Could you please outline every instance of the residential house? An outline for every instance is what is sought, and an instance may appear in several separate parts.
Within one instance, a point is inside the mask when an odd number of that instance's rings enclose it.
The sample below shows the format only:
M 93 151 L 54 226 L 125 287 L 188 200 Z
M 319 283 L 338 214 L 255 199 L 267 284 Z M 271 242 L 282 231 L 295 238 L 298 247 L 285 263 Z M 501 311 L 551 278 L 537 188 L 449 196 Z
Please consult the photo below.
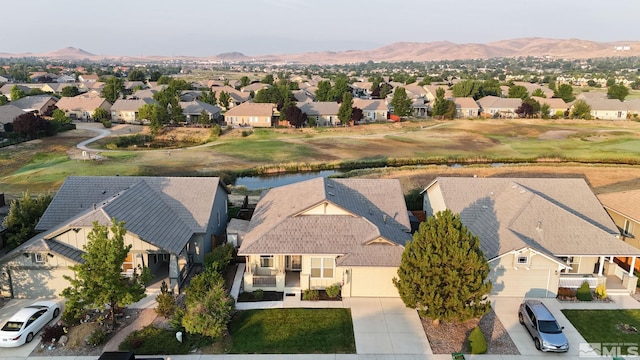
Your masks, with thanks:
M 83 249 L 95 222 L 109 226 L 113 219 L 125 222 L 126 234 L 123 241 L 132 247 L 122 267 L 123 275 L 128 275 L 140 267 L 147 266 L 156 277 L 167 279 L 170 290 L 179 291 L 192 267 L 204 261 L 204 255 L 210 251 L 215 237 L 223 237 L 227 218 L 227 188 L 217 177 L 130 177 L 122 176 L 86 177 L 67 177 L 35 228 L 42 232 L 10 252 L 0 260 L 0 267 L 7 278 L 8 284 L 3 281 L 2 294 L 6 296 L 34 298 L 39 297 L 54 297 L 70 285 L 63 275 L 73 276 L 73 271 L 68 267 L 82 262 Z
M 94 82 L 98 82 L 99 78 L 99 76 L 95 74 L 82 74 L 78 76 L 78 80 L 81 82 L 86 83 Z
M 626 120 L 629 111 L 627 105 L 623 102 L 616 99 L 591 99 L 587 101 L 587 102 L 591 108 L 591 117 L 595 119 L 608 120 Z
M 439 177 L 425 188 L 423 210 L 430 216 L 447 209 L 460 215 L 462 223 L 480 239 L 480 246 L 489 263 L 490 269 L 489 279 L 493 285 L 492 294 L 498 296 L 555 297 L 560 287 L 578 288 L 585 280 L 593 288 L 600 284 L 605 284 L 608 293 L 634 293 L 638 279 L 613 262 L 615 258 L 632 258 L 632 264 L 640 254 L 640 250 L 622 241 L 617 228 L 587 184 L 584 179 Z
M 222 87 L 213 87 L 210 89 L 216 93 L 216 98 L 219 104 L 219 96 L 222 91 L 230 95 L 229 105 L 225 108 L 229 109 L 251 100 L 251 96 L 249 92 L 243 92 L 236 89 L 230 86 L 224 86 Z
M 111 104 L 106 99 L 99 97 L 87 97 L 80 95 L 73 97 L 62 97 L 56 104 L 57 108 L 64 111 L 67 117 L 73 120 L 79 120 L 86 121 L 91 120 L 94 113 L 98 108 L 103 109 L 109 113 L 111 112 Z
M 632 190 L 601 194 L 598 197 L 603 206 L 619 229 L 621 233 L 622 240 L 640 250 L 640 207 L 637 205 L 640 204 L 640 189 Z M 627 258 L 616 258 L 617 262 L 624 266 L 625 270 L 629 270 L 633 259 L 629 257 Z M 635 261 L 635 271 L 640 272 L 640 261 Z
M 9 77 L 0 75 L 0 83 L 1 83 L 5 84 L 11 81 L 11 79 Z
M 476 101 L 471 97 L 461 97 L 457 98 L 453 98 L 450 100 L 454 101 L 456 108 L 456 117 L 461 118 L 477 118 L 480 113 L 480 107 Z
M 7 99 L 11 101 L 11 91 L 14 87 L 15 86 L 26 94 L 28 94 L 31 88 L 23 84 L 13 84 L 9 83 L 4 85 L 0 87 L 0 93 L 6 97 L 7 97 Z
M 158 91 L 159 90 L 151 89 L 142 89 L 144 90 L 140 90 L 136 91 L 127 97 L 127 99 L 145 99 L 143 98 L 153 99 L 153 97 Z
M 256 82 L 241 88 L 240 91 L 242 92 L 249 93 L 251 92 L 256 93 L 261 90 L 266 89 L 270 89 L 271 85 L 259 82 Z
M 294 90 L 293 93 L 294 98 L 295 97 L 296 101 L 301 103 L 315 101 L 316 99 L 315 95 L 307 90 L 301 90 Z
M 268 190 L 260 199 L 240 244 L 238 255 L 246 258 L 243 280 L 244 292 L 258 289 L 299 293 L 306 289 L 322 289 L 337 284 L 342 287 L 342 297 L 397 297 L 398 293 L 391 279 L 396 276 L 405 244 L 411 239 L 409 218 L 399 180 L 375 179 L 338 179 L 316 178 L 305 181 Z
M 46 83 L 48 84 L 43 84 L 42 90 L 46 92 L 49 92 L 59 94 L 61 93 L 63 88 L 70 86 L 76 87 L 77 89 L 77 85 L 72 83 Z
M 12 124 L 15 119 L 19 116 L 26 113 L 26 112 L 10 103 L 0 106 L 0 132 L 4 132 L 8 129 L 4 128 L 6 124 Z
M 519 107 L 522 105 L 522 99 L 518 98 L 504 98 L 493 96 L 486 96 L 479 99 L 477 102 L 481 109 L 481 113 L 490 115 L 491 117 L 498 118 L 517 118 L 518 116 L 515 111 Z
M 516 86 L 521 86 L 525 87 L 529 96 L 531 96 L 536 90 L 540 90 L 547 98 L 552 98 L 554 95 L 554 91 L 547 87 L 543 85 L 537 83 L 533 83 L 521 81 L 517 81 L 512 84 Z M 503 97 L 507 97 L 509 92 L 509 86 L 501 86 L 502 94 Z
M 353 98 L 353 106 L 362 110 L 364 118 L 361 122 L 367 122 L 386 121 L 389 117 L 389 108 L 385 100 L 381 99 L 363 99 Z
M 640 99 L 632 99 L 628 100 L 625 100 L 625 104 L 628 110 L 627 115 L 629 119 L 638 119 L 639 116 L 640 118 Z
M 131 123 L 142 123 L 144 119 L 140 119 L 138 115 L 138 110 L 143 106 L 149 104 L 157 104 L 157 101 L 149 98 L 145 98 L 141 99 L 118 99 L 111 107 L 111 117 L 113 121 Z
M 58 102 L 58 98 L 48 95 L 35 95 L 33 96 L 28 96 L 11 102 L 11 104 L 21 109 L 26 112 L 32 112 L 36 114 L 49 116 L 55 108 L 56 103 Z
M 76 80 L 75 76 L 71 75 L 63 74 L 64 75 L 60 75 L 56 80 L 55 78 L 55 82 L 60 83 L 75 83 L 76 81 Z
M 437 88 L 442 88 L 445 92 L 444 97 L 445 99 L 452 98 L 453 94 L 448 85 L 444 84 L 440 84 L 436 85 L 427 85 L 423 86 L 426 92 L 426 96 L 427 100 L 431 103 L 435 101 L 437 93 Z
M 179 104 L 186 118 L 186 123 L 197 123 L 202 114 L 205 113 L 209 121 L 218 121 L 222 117 L 221 110 L 218 106 L 209 104 L 198 100 L 187 102 L 180 102 Z
M 271 127 L 279 114 L 277 110 L 276 104 L 268 103 L 261 103 L 245 102 L 230 109 L 223 115 L 227 124 L 234 127 L 238 126 L 263 127 Z
M 341 105 L 336 102 L 306 102 L 304 103 L 297 103 L 297 107 L 304 113 L 307 114 L 308 120 L 315 122 L 316 126 L 333 126 L 341 123 L 338 117 L 338 112 Z
M 29 75 L 30 82 L 33 83 L 48 83 L 54 81 L 57 77 L 57 75 L 51 73 L 45 72 L 34 72 Z
M 556 116 L 560 117 L 564 116 L 564 113 L 570 109 L 570 105 L 566 103 L 563 99 L 559 98 L 552 98 L 530 97 L 542 105 L 547 104 L 549 107 L 549 113 L 548 115 L 552 116 L 556 115 Z

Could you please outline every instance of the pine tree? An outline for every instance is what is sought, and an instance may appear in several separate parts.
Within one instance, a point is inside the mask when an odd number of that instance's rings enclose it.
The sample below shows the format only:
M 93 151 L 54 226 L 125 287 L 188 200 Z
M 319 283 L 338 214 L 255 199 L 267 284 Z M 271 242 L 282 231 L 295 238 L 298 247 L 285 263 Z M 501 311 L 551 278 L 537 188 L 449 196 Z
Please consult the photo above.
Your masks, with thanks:
M 151 276 L 145 267 L 140 273 L 134 271 L 133 277 L 129 278 L 122 275 L 122 265 L 128 254 L 132 245 L 124 245 L 124 237 L 127 231 L 124 227 L 124 222 L 118 222 L 113 218 L 111 228 L 94 222 L 92 231 L 87 235 L 88 242 L 84 247 L 85 252 L 82 256 L 85 262 L 70 267 L 75 273 L 75 277 L 67 276 L 63 277 L 72 284 L 62 292 L 63 296 L 69 300 L 65 308 L 65 313 L 69 312 L 78 313 L 81 308 L 87 307 L 105 309 L 108 305 L 112 324 L 116 326 L 115 313 L 116 309 L 136 302 L 145 297 L 145 284 Z
M 395 89 L 391 104 L 392 105 L 394 114 L 401 117 L 405 117 L 411 115 L 413 110 L 412 107 L 412 101 L 408 96 L 404 87 L 399 87 Z
M 433 320 L 436 325 L 440 320 L 451 321 L 463 321 L 482 316 L 490 310 L 490 303 L 485 300 L 491 290 L 492 284 L 486 280 L 490 270 L 487 261 L 479 247 L 479 239 L 475 236 L 461 223 L 459 215 L 447 210 L 428 218 L 426 222 L 420 225 L 419 231 L 414 234 L 414 238 L 406 245 L 398 272 L 398 277 L 393 280 L 406 307 L 417 309 L 421 316 Z
M 342 124 L 348 124 L 351 119 L 353 111 L 353 98 L 350 92 L 345 92 L 342 96 L 342 103 L 341 103 L 337 114 L 338 118 Z

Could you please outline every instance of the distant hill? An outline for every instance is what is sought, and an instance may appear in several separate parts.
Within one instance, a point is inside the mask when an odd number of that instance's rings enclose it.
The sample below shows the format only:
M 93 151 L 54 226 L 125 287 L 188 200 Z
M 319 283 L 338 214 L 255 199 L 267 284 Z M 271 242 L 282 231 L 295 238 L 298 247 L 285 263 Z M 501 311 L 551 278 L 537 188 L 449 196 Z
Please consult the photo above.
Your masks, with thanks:
M 221 53 L 215 56 L 198 58 L 189 56 L 120 56 L 96 55 L 81 49 L 70 47 L 47 53 L 36 54 L 32 53 L 20 54 L 12 54 L 0 53 L 0 58 L 32 57 L 65 60 L 84 60 L 97 61 L 108 59 L 137 62 L 175 60 L 203 60 L 227 62 L 256 61 L 313 64 L 335 64 L 356 63 L 372 61 L 377 62 L 383 61 L 390 62 L 412 61 L 421 62 L 428 61 L 530 56 L 547 56 L 555 58 L 575 59 L 640 56 L 640 41 L 595 42 L 577 39 L 552 39 L 535 37 L 506 40 L 483 44 L 476 43 L 458 44 L 446 41 L 432 42 L 400 42 L 369 50 L 330 51 L 289 54 L 248 56 L 238 52 Z

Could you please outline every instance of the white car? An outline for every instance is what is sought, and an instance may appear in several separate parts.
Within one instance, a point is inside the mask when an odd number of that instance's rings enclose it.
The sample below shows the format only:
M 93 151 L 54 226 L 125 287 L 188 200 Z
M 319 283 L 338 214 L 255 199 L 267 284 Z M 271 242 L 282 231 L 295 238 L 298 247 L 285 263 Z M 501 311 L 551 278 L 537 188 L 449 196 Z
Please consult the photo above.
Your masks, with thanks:
M 16 347 L 31 342 L 35 335 L 51 321 L 57 317 L 60 311 L 58 304 L 52 301 L 39 301 L 18 311 L 4 324 L 0 330 L 0 347 Z

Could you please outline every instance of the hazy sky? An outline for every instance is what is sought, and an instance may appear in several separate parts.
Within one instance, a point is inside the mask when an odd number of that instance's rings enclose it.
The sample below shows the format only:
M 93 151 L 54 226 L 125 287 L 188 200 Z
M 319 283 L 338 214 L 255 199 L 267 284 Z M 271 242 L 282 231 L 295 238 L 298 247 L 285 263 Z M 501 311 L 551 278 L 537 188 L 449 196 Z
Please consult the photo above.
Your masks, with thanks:
M 254 55 L 319 51 L 368 50 L 400 41 L 415 42 L 448 41 L 456 43 L 482 43 L 523 37 L 572 38 L 597 41 L 640 41 L 640 27 L 637 20 L 640 13 L 640 0 L 390 0 L 159 0 L 111 0 L 103 1 L 81 0 L 3 0 L 0 6 L 0 20 L 5 31 L 0 39 L 0 52 L 15 53 L 52 51 L 71 46 L 102 55 L 179 55 L 206 56 L 235 51 L 248 55 Z

